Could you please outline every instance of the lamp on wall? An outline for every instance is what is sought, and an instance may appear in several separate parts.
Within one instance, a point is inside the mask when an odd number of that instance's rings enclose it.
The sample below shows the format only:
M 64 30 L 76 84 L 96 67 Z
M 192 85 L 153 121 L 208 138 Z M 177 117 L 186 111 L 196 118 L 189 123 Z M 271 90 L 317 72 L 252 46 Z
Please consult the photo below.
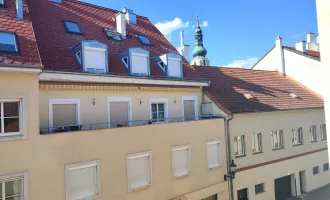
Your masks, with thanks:
M 94 96 L 93 98 L 93 103 L 94 107 L 96 103 L 96 98 Z
M 233 162 L 235 161 L 233 159 L 231 163 L 229 166 L 228 175 L 225 174 L 224 176 L 224 180 L 227 181 L 227 178 L 234 179 L 235 179 L 236 169 L 237 165 Z
M 176 104 L 177 100 L 176 101 L 176 97 L 174 97 L 174 104 Z
M 142 100 L 144 99 L 140 98 L 139 99 L 140 105 L 141 105 L 143 101 Z

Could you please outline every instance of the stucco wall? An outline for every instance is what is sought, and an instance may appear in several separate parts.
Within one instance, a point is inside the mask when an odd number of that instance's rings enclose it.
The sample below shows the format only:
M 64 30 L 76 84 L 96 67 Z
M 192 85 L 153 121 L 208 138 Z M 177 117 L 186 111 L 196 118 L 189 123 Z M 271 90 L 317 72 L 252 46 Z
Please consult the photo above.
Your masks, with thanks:
M 192 96 L 197 97 L 198 116 L 200 115 L 201 103 L 201 91 L 194 92 L 176 91 L 136 91 L 96 90 L 52 90 L 40 89 L 40 99 L 39 97 L 40 105 L 39 104 L 40 112 L 40 119 L 41 127 L 45 128 L 49 127 L 49 99 L 80 99 L 80 111 L 81 123 L 83 124 L 108 123 L 108 106 L 107 97 L 131 97 L 132 103 L 132 120 L 150 120 L 150 99 L 155 98 L 166 98 L 168 103 L 168 118 L 179 118 L 183 116 L 182 109 L 182 96 Z M 93 105 L 93 97 L 95 97 L 95 105 Z M 140 104 L 140 97 L 142 100 L 142 104 Z
M 280 72 L 280 68 L 281 66 L 279 62 L 280 56 L 278 53 L 278 49 L 275 47 L 269 51 L 267 55 L 260 60 L 254 67 L 253 69 L 258 70 L 265 70 L 272 71 L 279 70 Z

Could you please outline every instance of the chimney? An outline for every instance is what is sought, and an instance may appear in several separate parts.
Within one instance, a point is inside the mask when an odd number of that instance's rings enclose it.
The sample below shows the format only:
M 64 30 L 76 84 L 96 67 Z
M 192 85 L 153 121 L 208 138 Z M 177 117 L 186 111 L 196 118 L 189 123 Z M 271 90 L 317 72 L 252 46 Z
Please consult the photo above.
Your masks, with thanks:
M 315 43 L 315 34 L 311 32 L 306 35 L 307 37 L 307 43 Z
M 125 14 L 121 12 L 119 12 L 116 16 L 116 20 L 117 32 L 121 34 L 123 38 L 126 38 L 126 25 Z
M 310 32 L 310 33 L 307 34 L 306 37 L 307 35 L 307 40 L 306 49 L 309 50 L 315 51 L 319 51 L 319 44 L 318 37 L 315 37 L 315 34 Z
M 279 36 L 276 37 L 276 41 L 275 44 L 276 42 L 275 50 L 278 57 L 278 61 L 280 61 L 276 64 L 279 66 L 279 71 L 284 75 L 286 74 L 285 69 L 284 52 L 283 47 L 282 40 L 283 39 Z
M 185 45 L 184 42 L 184 32 L 185 31 L 181 30 L 180 35 L 181 42 L 181 46 L 177 48 L 178 52 L 190 63 L 190 47 L 189 45 Z
M 17 15 L 16 15 L 18 19 L 23 19 L 23 0 L 16 0 L 16 11 Z
M 121 11 L 125 13 L 125 17 L 129 24 L 137 24 L 136 14 L 132 11 L 134 10 L 128 9 L 126 7 Z
M 306 41 L 299 41 L 301 42 L 297 42 L 295 45 L 295 49 L 301 52 L 306 53 Z

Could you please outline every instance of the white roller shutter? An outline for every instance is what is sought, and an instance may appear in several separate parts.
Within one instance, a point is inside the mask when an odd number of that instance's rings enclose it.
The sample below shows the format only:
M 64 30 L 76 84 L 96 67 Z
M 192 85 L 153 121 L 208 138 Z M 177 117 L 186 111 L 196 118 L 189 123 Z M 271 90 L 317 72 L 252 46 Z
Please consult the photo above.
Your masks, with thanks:
M 131 57 L 131 72 L 134 74 L 144 75 L 148 75 L 148 56 L 146 55 L 132 54 Z
M 190 149 L 188 145 L 184 146 L 176 147 L 174 147 L 172 153 L 172 164 L 173 176 L 176 177 L 181 177 L 190 174 Z
M 182 77 L 181 60 L 171 59 L 169 57 L 168 62 L 168 76 L 173 77 L 177 77 L 181 78 Z
M 143 154 L 128 156 L 127 166 L 128 182 L 129 190 L 132 190 L 148 186 L 151 184 L 151 157 L 150 153 L 143 153 Z
M 221 159 L 220 145 L 220 141 L 212 141 L 207 143 L 207 162 L 208 168 L 212 168 L 219 167 L 221 164 Z
M 94 69 L 94 73 L 105 73 L 106 71 L 106 52 L 104 49 L 86 48 L 84 50 L 84 63 L 85 71 L 92 72 L 93 72 Z

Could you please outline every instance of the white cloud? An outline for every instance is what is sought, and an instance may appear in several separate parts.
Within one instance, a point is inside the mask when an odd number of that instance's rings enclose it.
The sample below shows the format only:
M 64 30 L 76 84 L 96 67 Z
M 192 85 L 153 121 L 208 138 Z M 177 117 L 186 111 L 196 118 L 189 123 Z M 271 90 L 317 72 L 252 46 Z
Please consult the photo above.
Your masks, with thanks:
M 177 30 L 189 27 L 190 22 L 189 21 L 185 22 L 180 18 L 177 17 L 173 19 L 175 20 L 170 21 L 158 22 L 155 25 L 159 30 L 162 34 L 170 40 L 171 40 L 171 38 L 172 32 Z
M 259 59 L 260 58 L 255 57 L 251 57 L 253 58 L 249 58 L 244 60 L 236 60 L 232 62 L 232 63 L 225 66 L 223 67 L 238 68 L 247 68 L 247 69 L 252 67 Z
M 207 28 L 209 26 L 208 21 L 203 21 L 203 23 L 199 26 Z

